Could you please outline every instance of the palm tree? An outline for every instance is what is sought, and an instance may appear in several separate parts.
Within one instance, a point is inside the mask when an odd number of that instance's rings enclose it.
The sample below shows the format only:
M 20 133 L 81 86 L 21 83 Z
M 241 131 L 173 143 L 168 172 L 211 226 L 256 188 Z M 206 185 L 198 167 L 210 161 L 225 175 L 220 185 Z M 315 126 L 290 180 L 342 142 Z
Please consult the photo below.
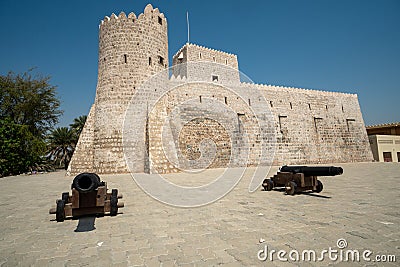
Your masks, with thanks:
M 79 136 L 82 131 L 86 121 L 87 117 L 86 115 L 82 115 L 77 118 L 76 117 L 71 125 L 70 123 L 70 127 L 76 132 L 77 136 L 78 139 L 79 137 Z
M 52 131 L 49 137 L 49 152 L 46 156 L 47 158 L 55 163 L 59 163 L 60 167 L 63 163 L 65 168 L 66 170 L 72 157 L 75 148 L 76 142 L 77 136 L 76 138 L 76 133 L 73 129 L 66 127 L 58 127 Z

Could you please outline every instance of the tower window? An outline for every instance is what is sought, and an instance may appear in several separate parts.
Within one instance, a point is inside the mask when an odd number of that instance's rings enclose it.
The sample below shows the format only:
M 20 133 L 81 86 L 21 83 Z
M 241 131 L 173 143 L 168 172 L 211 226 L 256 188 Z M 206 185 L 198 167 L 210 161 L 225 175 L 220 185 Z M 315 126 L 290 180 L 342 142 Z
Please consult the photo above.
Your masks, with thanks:
M 311 110 L 311 106 L 312 105 L 308 104 L 309 110 Z
M 318 125 L 321 125 L 322 119 L 323 118 L 315 117 L 313 118 L 314 120 L 315 131 L 318 132 Z
M 152 62 L 151 57 L 149 57 L 149 66 L 151 66 Z
M 227 97 L 224 97 L 225 104 L 227 104 Z
M 184 58 L 183 52 L 181 52 L 178 57 L 178 63 L 182 63 Z
M 124 63 L 127 63 L 127 54 L 124 54 Z
M 346 119 L 347 129 L 350 133 L 352 126 L 351 128 L 352 122 L 355 122 L 355 119 Z
M 292 104 L 290 101 L 290 109 L 293 109 Z
M 164 58 L 160 56 L 158 56 L 159 62 L 161 65 L 164 65 Z
M 199 99 L 200 103 L 202 103 L 202 96 L 200 94 Z
M 216 75 L 212 75 L 212 80 L 213 82 L 218 81 L 218 76 Z
M 228 61 L 229 60 L 225 59 L 225 64 L 228 65 Z
M 280 115 L 279 114 L 278 119 L 280 132 L 283 134 L 287 134 L 288 132 L 288 130 L 286 126 L 287 116 L 283 115 L 284 116 Z
M 251 106 L 251 100 L 249 98 L 248 101 L 249 106 Z
M 270 106 L 273 107 L 273 101 L 270 101 Z
M 342 112 L 344 112 L 344 108 L 342 104 Z
M 202 58 L 202 54 L 200 52 L 199 54 L 199 58 L 201 59 Z
M 243 113 L 237 113 L 238 121 L 238 129 L 240 133 L 241 131 L 242 126 L 242 121 L 245 117 L 245 114 Z
M 214 57 L 213 56 L 213 61 L 216 62 L 216 58 Z
M 158 22 L 161 26 L 162 24 L 162 19 L 159 15 L 158 20 Z

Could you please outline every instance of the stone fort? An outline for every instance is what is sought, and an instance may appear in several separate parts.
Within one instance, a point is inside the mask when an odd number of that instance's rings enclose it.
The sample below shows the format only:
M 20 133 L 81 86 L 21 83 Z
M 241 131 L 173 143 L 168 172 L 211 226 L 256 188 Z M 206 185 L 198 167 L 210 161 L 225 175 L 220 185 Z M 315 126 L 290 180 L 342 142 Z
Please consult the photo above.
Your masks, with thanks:
M 171 69 L 169 69 L 167 23 L 165 15 L 149 4 L 140 15 L 122 13 L 104 17 L 99 26 L 99 43 L 98 76 L 95 101 L 91 108 L 68 169 L 69 174 L 88 172 L 104 174 L 135 172 L 140 173 L 163 173 L 178 172 L 185 169 L 253 166 L 259 164 L 307 164 L 372 161 L 372 155 L 357 96 L 353 94 L 249 83 L 243 80 L 240 74 L 236 55 L 193 44 L 187 43 L 173 56 Z M 267 152 L 263 154 L 263 142 Z

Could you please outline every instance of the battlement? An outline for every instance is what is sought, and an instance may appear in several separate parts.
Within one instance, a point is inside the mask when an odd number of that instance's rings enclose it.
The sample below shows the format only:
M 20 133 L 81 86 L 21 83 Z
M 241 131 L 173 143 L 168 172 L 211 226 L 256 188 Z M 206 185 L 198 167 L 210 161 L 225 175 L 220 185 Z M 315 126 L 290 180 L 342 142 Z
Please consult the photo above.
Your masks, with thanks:
M 172 74 L 170 78 L 169 79 L 170 81 L 175 82 L 184 82 L 188 79 L 185 76 L 177 75 Z
M 367 129 L 380 128 L 398 127 L 400 127 L 400 122 L 395 122 L 391 123 L 386 123 L 380 124 L 370 125 L 366 126 Z
M 148 4 L 145 8 L 143 13 L 140 13 L 137 17 L 135 13 L 131 12 L 130 12 L 127 17 L 124 12 L 119 12 L 121 13 L 117 16 L 113 12 L 109 18 L 109 16 L 105 16 L 103 20 L 102 19 L 99 25 L 99 28 L 110 24 L 121 23 L 121 22 L 130 24 L 134 25 L 138 20 L 142 20 L 145 17 L 151 17 L 153 18 L 155 16 L 159 18 L 164 22 L 166 22 L 166 19 L 163 13 L 160 12 L 158 8 L 154 9 L 152 5 Z
M 290 93 L 309 93 L 314 94 L 312 93 L 319 94 L 323 94 L 335 96 L 357 97 L 357 94 L 341 92 L 327 91 L 319 89 L 309 89 L 293 87 L 285 86 L 263 84 L 261 84 L 242 82 L 242 84 L 247 85 L 254 86 L 261 90 L 263 89 L 266 90 L 284 91 Z
M 238 70 L 238 64 L 237 55 L 206 47 L 191 43 L 187 43 L 181 48 L 178 51 L 173 57 L 173 66 L 181 63 L 192 62 L 210 62 L 228 66 Z
M 219 53 L 224 54 L 228 56 L 232 56 L 236 58 L 237 58 L 237 55 L 232 53 L 229 53 L 224 51 L 211 48 L 210 48 L 203 46 L 191 43 L 187 43 L 182 47 L 175 53 L 173 57 L 175 57 L 179 55 L 185 47 L 191 47 L 189 46 L 195 47 L 201 49 L 205 51 L 208 51 L 214 53 Z
M 226 77 L 230 75 L 225 75 L 229 71 L 238 72 L 239 68 L 238 60 L 236 55 L 229 53 L 206 47 L 194 44 L 187 43 L 180 49 L 175 54 L 172 59 L 172 66 L 176 67 L 181 64 L 197 62 L 200 63 L 207 63 L 209 62 L 213 64 L 213 67 L 209 66 L 207 67 L 203 64 L 202 68 L 210 69 L 204 76 L 205 80 L 211 79 L 212 75 L 222 75 Z M 199 70 L 183 70 L 189 67 L 187 66 L 183 66 L 174 71 L 180 71 L 181 76 L 193 75 L 195 72 L 199 72 Z M 219 69 L 219 71 L 211 70 L 215 68 Z M 220 73 L 222 69 L 222 71 L 224 74 Z M 193 65 L 191 68 L 195 68 Z M 174 74 L 178 75 L 177 73 Z

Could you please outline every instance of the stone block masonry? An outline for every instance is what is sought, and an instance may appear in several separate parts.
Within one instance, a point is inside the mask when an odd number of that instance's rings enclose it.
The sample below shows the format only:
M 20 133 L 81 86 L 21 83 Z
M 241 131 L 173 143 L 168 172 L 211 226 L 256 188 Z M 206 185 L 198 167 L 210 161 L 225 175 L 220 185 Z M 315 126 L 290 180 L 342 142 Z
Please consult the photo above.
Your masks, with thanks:
M 143 83 L 150 76 L 168 67 L 168 54 L 167 21 L 163 13 L 148 4 L 142 14 L 138 16 L 131 12 L 127 17 L 122 11 L 117 17 L 114 13 L 110 17 L 106 16 L 99 26 L 99 44 L 98 77 L 95 103 L 92 108 L 90 116 L 87 123 L 90 129 L 85 129 L 80 139 L 75 153 L 69 167 L 69 172 L 75 174 L 84 170 L 99 173 L 128 173 L 123 155 L 122 138 L 122 128 L 125 112 L 130 100 L 135 93 L 135 89 Z
M 269 164 L 301 164 L 372 161 L 372 155 L 358 101 L 357 95 L 279 86 L 244 83 L 241 79 L 236 55 L 192 44 L 185 44 L 172 58 L 172 68 L 168 71 L 168 47 L 167 18 L 157 9 L 148 4 L 143 13 L 138 16 L 131 12 L 127 17 L 122 11 L 118 16 L 113 14 L 102 21 L 99 27 L 99 45 L 98 78 L 95 100 L 69 166 L 69 174 L 76 174 L 81 172 L 112 173 L 142 172 L 161 173 L 179 172 L 183 169 L 252 166 L 262 163 Z M 123 132 L 124 127 L 132 127 L 134 133 L 130 145 L 135 147 L 135 157 L 131 166 L 127 167 L 124 155 Z M 273 159 L 260 159 L 262 139 L 275 146 Z M 134 106 L 138 119 L 134 126 L 131 121 L 125 121 L 125 115 L 130 104 Z M 146 81 L 161 71 L 165 71 L 165 75 L 160 75 L 153 88 L 141 90 Z M 148 99 L 159 95 L 159 99 L 152 110 L 148 110 Z M 132 98 L 139 95 L 140 102 L 131 103 Z M 258 126 L 261 122 L 272 127 L 268 129 Z

